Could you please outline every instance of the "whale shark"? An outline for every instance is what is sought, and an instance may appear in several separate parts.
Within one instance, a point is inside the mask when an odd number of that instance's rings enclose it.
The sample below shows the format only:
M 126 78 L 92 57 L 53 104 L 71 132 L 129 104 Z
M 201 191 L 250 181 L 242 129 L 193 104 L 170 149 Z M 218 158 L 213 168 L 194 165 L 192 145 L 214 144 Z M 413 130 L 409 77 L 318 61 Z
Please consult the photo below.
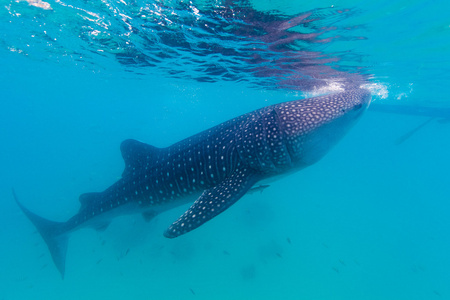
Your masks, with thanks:
M 114 217 L 126 214 L 141 213 L 145 219 L 149 221 L 163 211 L 191 202 L 190 208 L 168 227 L 164 234 L 168 238 L 175 238 L 197 228 L 226 210 L 247 193 L 258 182 L 275 179 L 281 176 L 300 170 L 317 162 L 333 147 L 356 122 L 367 108 L 371 100 L 371 92 L 362 88 L 353 88 L 341 92 L 271 105 L 237 117 L 164 148 L 160 148 L 132 139 L 123 141 L 120 148 L 125 164 L 125 168 L 120 179 L 102 192 L 83 193 L 79 198 L 80 206 L 79 212 L 65 222 L 56 222 L 48 220 L 33 213 L 22 204 L 13 190 L 13 195 L 20 208 L 34 225 L 46 243 L 56 267 L 64 279 L 67 246 L 70 233 L 81 228 L 89 227 L 104 231 Z

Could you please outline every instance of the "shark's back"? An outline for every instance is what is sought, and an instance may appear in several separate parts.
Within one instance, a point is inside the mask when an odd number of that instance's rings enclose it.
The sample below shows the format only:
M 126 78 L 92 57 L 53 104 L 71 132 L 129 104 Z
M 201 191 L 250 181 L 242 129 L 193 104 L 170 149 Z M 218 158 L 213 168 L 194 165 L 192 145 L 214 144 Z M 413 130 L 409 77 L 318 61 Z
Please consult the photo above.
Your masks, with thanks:
M 123 173 L 123 177 L 131 176 L 140 170 L 158 177 L 160 177 L 168 172 L 172 172 L 184 178 L 190 178 L 200 180 L 205 180 L 214 184 L 218 181 L 221 181 L 231 173 L 241 161 L 240 149 L 245 141 L 245 134 L 250 134 L 253 130 L 248 131 L 248 125 L 262 118 L 273 110 L 275 106 L 270 106 L 245 114 L 227 121 L 209 129 L 187 138 L 168 147 L 164 148 L 159 148 L 134 140 L 125 140 L 121 145 L 121 150 L 123 158 L 125 162 L 125 169 Z

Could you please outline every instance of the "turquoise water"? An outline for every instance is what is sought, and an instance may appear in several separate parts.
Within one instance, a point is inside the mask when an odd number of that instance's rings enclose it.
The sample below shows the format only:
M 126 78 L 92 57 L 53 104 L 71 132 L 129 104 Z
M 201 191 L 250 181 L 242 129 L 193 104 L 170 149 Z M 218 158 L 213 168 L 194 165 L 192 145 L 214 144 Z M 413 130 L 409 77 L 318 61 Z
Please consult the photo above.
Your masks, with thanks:
M 299 1 L 204 1 L 57 1 L 42 2 L 2 1 L 0 35 L 1 158 L 0 299 L 363 299 L 450 299 L 450 220 L 449 151 L 450 147 L 449 102 L 446 91 L 449 81 L 450 24 L 447 1 Z M 63 221 L 79 211 L 79 194 L 104 190 L 121 176 L 124 167 L 119 148 L 121 141 L 131 137 L 162 148 L 238 115 L 268 105 L 331 91 L 352 82 L 365 83 L 373 92 L 373 106 L 342 141 L 320 163 L 275 182 L 261 193 L 248 194 L 226 212 L 191 233 L 169 241 L 161 234 L 188 206 L 179 207 L 161 215 L 148 224 L 138 215 L 118 217 L 104 233 L 85 228 L 70 235 L 64 281 L 54 266 L 45 243 L 14 202 L 11 187 L 29 209 L 49 219 Z M 379 111 L 396 104 L 394 114 Z

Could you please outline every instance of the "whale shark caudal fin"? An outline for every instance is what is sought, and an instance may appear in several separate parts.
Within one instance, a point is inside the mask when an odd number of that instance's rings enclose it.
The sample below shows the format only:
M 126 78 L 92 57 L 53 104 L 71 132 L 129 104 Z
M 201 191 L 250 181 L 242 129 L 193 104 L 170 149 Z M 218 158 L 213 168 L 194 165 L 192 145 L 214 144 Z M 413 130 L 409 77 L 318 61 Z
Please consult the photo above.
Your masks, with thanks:
M 46 243 L 51 254 L 53 260 L 63 279 L 64 279 L 65 266 L 66 252 L 67 252 L 68 236 L 63 229 L 63 222 L 55 222 L 47 220 L 33 213 L 26 208 L 20 203 L 16 194 L 13 189 L 13 195 L 16 202 L 24 213 L 35 226 L 42 237 Z
M 226 179 L 214 187 L 206 190 L 201 195 L 186 212 L 165 231 L 164 236 L 170 238 L 174 238 L 184 234 L 198 227 L 213 218 L 227 209 L 242 197 L 257 181 L 261 179 L 259 175 L 257 174 L 250 168 L 242 166 L 236 170 Z

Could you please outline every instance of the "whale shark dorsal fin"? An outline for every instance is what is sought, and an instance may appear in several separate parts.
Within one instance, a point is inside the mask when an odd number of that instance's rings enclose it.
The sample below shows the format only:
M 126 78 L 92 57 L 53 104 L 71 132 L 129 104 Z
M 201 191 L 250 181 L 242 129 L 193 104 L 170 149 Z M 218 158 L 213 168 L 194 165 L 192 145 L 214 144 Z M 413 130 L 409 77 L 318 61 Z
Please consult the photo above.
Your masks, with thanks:
M 240 167 L 229 177 L 216 186 L 212 188 L 205 190 L 202 194 L 186 212 L 165 231 L 164 235 L 169 238 L 173 238 L 184 234 L 200 226 L 224 211 L 241 198 L 261 177 L 250 168 L 246 167 Z
M 78 211 L 83 211 L 87 207 L 93 203 L 100 197 L 101 193 L 95 192 L 91 192 L 93 193 L 85 193 L 80 195 L 79 197 L 80 205 L 81 203 L 80 210 Z
M 150 167 L 160 154 L 162 153 L 163 149 L 155 147 L 145 143 L 135 140 L 131 139 L 127 139 L 121 143 L 120 149 L 121 149 L 122 156 L 125 162 L 125 168 L 122 177 L 125 177 L 133 173 L 134 171 L 146 166 Z

